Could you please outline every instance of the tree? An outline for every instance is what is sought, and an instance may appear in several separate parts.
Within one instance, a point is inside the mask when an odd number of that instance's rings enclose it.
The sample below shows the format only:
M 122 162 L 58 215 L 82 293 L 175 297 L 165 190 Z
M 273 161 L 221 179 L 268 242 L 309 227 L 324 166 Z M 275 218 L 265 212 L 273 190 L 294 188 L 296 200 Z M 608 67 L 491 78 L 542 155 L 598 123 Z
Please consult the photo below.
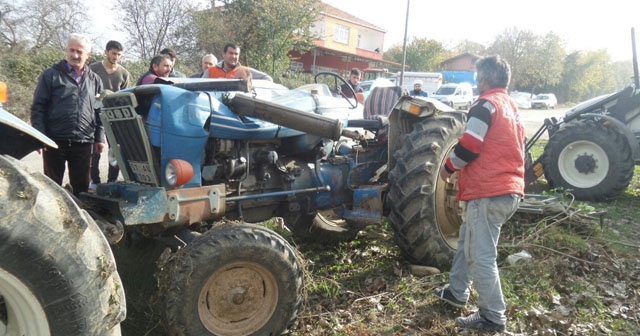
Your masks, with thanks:
M 520 88 L 520 81 L 525 82 L 527 74 L 533 63 L 533 57 L 529 51 L 536 50 L 536 37 L 531 31 L 521 30 L 517 28 L 508 28 L 502 34 L 498 35 L 487 51 L 490 54 L 497 54 L 505 58 L 510 64 L 512 76 L 511 77 L 510 88 Z
M 437 71 L 441 62 L 451 55 L 449 51 L 445 49 L 443 45 L 439 42 L 434 40 L 428 40 L 425 38 L 418 38 L 414 37 L 412 41 L 406 45 L 406 64 L 411 71 Z M 386 51 L 384 55 L 385 59 L 401 64 L 403 60 L 402 46 L 394 46 Z
M 48 47 L 65 48 L 69 33 L 86 31 L 88 21 L 84 4 L 78 0 L 62 0 L 58 1 L 40 0 L 20 0 L 14 1 L 0 0 L 0 43 L 5 50 L 25 50 Z
M 473 41 L 467 40 L 463 40 L 453 49 L 453 53 L 458 54 L 469 53 L 477 55 L 482 56 L 486 54 L 486 50 L 487 48 L 483 45 L 479 43 Z
M 165 47 L 174 47 L 180 54 L 184 51 L 191 49 L 192 36 L 184 32 L 189 30 L 193 7 L 188 0 L 117 0 L 118 14 L 118 19 L 121 24 L 118 28 L 122 28 L 128 35 L 127 45 L 129 50 L 135 55 L 143 59 L 149 59 L 156 55 Z
M 604 50 L 590 51 L 586 52 L 578 51 L 571 54 L 567 57 L 564 63 L 564 70 L 562 74 L 562 80 L 556 89 L 559 94 L 564 97 L 566 101 L 579 102 L 604 94 L 609 93 L 616 90 L 616 68 L 612 66 L 608 52 Z
M 228 42 L 234 42 L 241 46 L 241 63 L 277 75 L 282 74 L 289 66 L 289 52 L 293 50 L 304 52 L 308 50 L 313 46 L 312 41 L 313 37 L 310 30 L 317 17 L 320 2 L 316 0 L 300 0 L 296 1 L 284 0 L 223 0 L 224 8 L 214 7 L 213 11 L 219 14 L 213 17 L 220 18 L 219 24 L 223 24 L 223 37 Z M 216 41 L 212 43 L 223 44 Z M 202 27 L 206 30 L 210 27 Z
M 521 64 L 521 72 L 523 76 L 519 78 L 518 86 L 521 88 L 527 88 L 533 93 L 550 91 L 550 89 L 558 84 L 561 79 L 562 70 L 566 53 L 561 40 L 558 36 L 551 32 L 541 38 L 536 36 L 536 41 L 533 45 L 533 49 L 529 51 L 530 56 L 527 64 Z

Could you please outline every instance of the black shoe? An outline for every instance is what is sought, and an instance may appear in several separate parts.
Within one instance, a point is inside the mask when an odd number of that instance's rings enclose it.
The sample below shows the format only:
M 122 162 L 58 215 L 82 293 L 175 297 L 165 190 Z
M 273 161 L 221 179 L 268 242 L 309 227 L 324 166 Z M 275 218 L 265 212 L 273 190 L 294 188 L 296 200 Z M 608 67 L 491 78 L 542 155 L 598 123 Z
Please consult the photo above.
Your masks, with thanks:
M 446 302 L 455 307 L 459 308 L 463 308 L 466 306 L 466 302 L 456 299 L 448 288 L 449 287 L 444 287 L 446 288 L 436 288 L 434 292 L 435 295 L 440 299 Z
M 501 332 L 505 330 L 505 325 L 497 324 L 488 320 L 481 316 L 479 312 L 473 314 L 466 317 L 459 317 L 455 319 L 456 326 L 461 328 L 468 329 L 483 331 L 494 332 Z

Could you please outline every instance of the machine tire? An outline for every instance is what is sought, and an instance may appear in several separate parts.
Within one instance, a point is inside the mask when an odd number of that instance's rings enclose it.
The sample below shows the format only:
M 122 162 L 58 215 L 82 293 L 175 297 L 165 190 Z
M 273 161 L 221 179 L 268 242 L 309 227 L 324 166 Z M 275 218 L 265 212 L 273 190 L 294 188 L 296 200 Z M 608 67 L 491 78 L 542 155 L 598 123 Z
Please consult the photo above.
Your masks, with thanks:
M 21 335 L 120 335 L 120 322 L 125 318 L 126 306 L 122 284 L 116 269 L 114 258 L 106 239 L 86 211 L 81 210 L 66 191 L 42 174 L 28 172 L 19 161 L 7 156 L 0 156 L 0 328 L 0 334 Z
M 292 324 L 301 308 L 304 284 L 303 269 L 294 249 L 278 234 L 262 226 L 244 223 L 219 226 L 204 234 L 173 255 L 160 271 L 160 290 L 165 302 L 165 315 L 170 335 L 279 335 Z
M 634 162 L 630 146 L 623 135 L 611 128 L 591 120 L 567 123 L 550 138 L 543 152 L 543 164 L 545 177 L 551 187 L 558 188 L 570 189 L 576 199 L 586 201 L 608 201 L 614 199 L 628 187 L 633 176 L 634 170 Z
M 422 120 L 414 125 L 414 130 L 401 138 L 402 146 L 394 156 L 397 162 L 390 173 L 390 189 L 386 199 L 391 211 L 389 218 L 395 234 L 395 240 L 403 254 L 413 263 L 433 266 L 443 269 L 450 267 L 457 245 L 459 231 L 462 221 L 458 213 L 458 203 L 455 198 L 457 191 L 457 181 L 454 176 L 449 184 L 439 179 L 439 169 L 450 153 L 464 131 L 466 120 L 466 114 L 461 112 L 444 113 L 439 116 Z
M 298 212 L 291 212 L 283 215 L 284 222 L 288 229 L 292 232 L 293 236 L 307 242 L 326 243 L 335 243 L 354 240 L 360 230 L 361 232 L 362 227 L 349 222 L 334 215 L 332 210 L 321 211 L 314 214 L 309 214 Z

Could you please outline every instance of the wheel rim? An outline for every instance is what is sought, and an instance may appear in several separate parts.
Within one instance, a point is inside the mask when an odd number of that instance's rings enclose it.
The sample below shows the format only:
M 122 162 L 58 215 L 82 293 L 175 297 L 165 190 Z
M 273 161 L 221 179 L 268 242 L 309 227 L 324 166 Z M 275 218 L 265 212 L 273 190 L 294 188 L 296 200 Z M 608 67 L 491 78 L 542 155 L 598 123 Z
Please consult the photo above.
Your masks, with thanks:
M 451 249 L 458 249 L 459 229 L 462 223 L 460 215 L 460 203 L 456 198 L 458 191 L 458 185 L 457 180 L 458 174 L 454 174 L 449 178 L 449 182 L 443 181 L 439 176 L 439 170 L 436 178 L 435 199 L 436 217 L 437 225 L 442 238 Z M 443 163 L 450 154 L 455 144 L 452 144 L 443 157 Z M 442 168 L 442 163 L 438 166 Z
M 3 269 L 0 268 L 0 335 L 6 336 L 21 335 L 42 335 L 46 336 L 50 335 L 50 330 L 48 324 L 46 315 L 40 303 L 31 291 L 24 283 L 14 276 Z
M 558 159 L 558 169 L 563 179 L 569 184 L 578 188 L 589 188 L 597 185 L 605 179 L 609 170 L 609 160 L 607 154 L 601 147 L 594 143 L 589 141 L 576 141 L 566 146 L 560 153 Z
M 201 321 L 208 331 L 217 335 L 249 335 L 260 329 L 269 321 L 275 310 L 278 302 L 278 289 L 277 282 L 272 273 L 262 266 L 253 262 L 238 262 L 230 264 L 211 275 L 200 292 L 198 304 L 198 313 Z

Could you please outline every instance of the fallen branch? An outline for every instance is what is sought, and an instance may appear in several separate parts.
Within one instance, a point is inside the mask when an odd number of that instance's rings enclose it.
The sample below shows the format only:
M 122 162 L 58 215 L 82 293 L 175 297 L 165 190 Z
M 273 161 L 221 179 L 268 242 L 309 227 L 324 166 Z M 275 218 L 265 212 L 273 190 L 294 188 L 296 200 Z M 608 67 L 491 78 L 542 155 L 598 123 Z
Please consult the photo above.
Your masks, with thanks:
M 577 261 L 596 266 L 604 267 L 605 268 L 613 271 L 614 269 L 611 268 L 604 264 L 590 261 L 576 257 L 572 255 L 541 245 L 535 244 L 530 244 L 528 243 L 521 247 L 527 247 L 540 248 L 566 257 Z

